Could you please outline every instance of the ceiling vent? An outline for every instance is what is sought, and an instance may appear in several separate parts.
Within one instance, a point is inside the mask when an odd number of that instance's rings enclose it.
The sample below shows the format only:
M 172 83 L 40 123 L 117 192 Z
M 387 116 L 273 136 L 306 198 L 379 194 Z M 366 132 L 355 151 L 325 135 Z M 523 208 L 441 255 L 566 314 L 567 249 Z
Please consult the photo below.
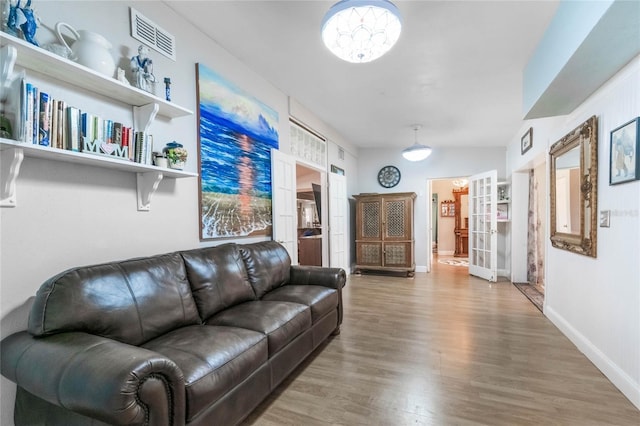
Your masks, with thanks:
M 155 23 L 144 16 L 137 10 L 130 8 L 131 30 L 131 36 L 159 52 L 172 60 L 176 61 L 175 42 L 175 37 L 171 34 L 156 25 Z

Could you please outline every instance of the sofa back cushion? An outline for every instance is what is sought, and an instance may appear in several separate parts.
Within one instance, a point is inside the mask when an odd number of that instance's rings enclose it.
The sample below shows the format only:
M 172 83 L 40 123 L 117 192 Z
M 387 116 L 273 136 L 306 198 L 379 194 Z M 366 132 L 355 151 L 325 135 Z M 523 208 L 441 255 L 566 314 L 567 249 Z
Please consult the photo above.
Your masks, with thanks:
M 102 336 L 133 345 L 138 345 L 176 328 L 201 323 L 187 278 L 183 260 L 178 253 L 169 254 L 71 269 L 49 279 L 38 290 L 29 318 L 28 331 L 37 337 L 68 331 L 81 331 Z
M 287 251 L 282 245 L 274 241 L 266 241 L 252 244 L 241 245 L 240 248 L 250 282 L 258 298 L 260 298 L 266 293 L 271 290 L 289 282 L 291 261 Z
M 205 320 L 225 308 L 247 301 L 255 300 L 256 296 L 251 285 L 237 244 L 232 243 L 218 246 L 185 251 L 181 253 L 186 267 L 187 275 L 201 318 Z

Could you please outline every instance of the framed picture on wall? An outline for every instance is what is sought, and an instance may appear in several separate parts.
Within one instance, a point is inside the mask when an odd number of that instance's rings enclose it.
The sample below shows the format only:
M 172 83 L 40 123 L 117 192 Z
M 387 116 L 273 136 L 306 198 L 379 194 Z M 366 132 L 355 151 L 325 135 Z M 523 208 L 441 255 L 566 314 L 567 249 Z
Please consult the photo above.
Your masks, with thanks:
M 640 167 L 640 162 L 637 154 L 640 149 L 640 116 L 611 131 L 610 142 L 610 154 L 609 179 L 610 185 L 618 184 L 640 179 L 638 171 Z
M 441 203 L 441 207 L 440 216 L 443 217 L 454 217 L 455 215 L 455 205 L 454 201 L 446 200 L 448 201 L 442 201 Z
M 521 155 L 525 154 L 532 146 L 532 128 L 529 128 L 527 132 L 522 136 L 521 141 Z

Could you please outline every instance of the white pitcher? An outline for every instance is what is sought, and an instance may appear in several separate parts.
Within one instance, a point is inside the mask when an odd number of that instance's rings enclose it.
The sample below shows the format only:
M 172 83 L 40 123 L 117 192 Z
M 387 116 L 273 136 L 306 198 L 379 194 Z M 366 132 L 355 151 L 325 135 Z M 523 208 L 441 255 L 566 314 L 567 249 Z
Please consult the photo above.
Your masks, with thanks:
M 68 24 L 63 22 L 58 22 L 55 27 L 57 36 L 60 42 L 72 51 L 76 58 L 76 62 L 110 77 L 114 77 L 115 69 L 115 62 L 111 54 L 111 45 L 108 40 L 99 34 L 85 30 L 76 30 Z M 69 48 L 60 31 L 64 28 L 68 29 L 73 34 L 76 39 Z

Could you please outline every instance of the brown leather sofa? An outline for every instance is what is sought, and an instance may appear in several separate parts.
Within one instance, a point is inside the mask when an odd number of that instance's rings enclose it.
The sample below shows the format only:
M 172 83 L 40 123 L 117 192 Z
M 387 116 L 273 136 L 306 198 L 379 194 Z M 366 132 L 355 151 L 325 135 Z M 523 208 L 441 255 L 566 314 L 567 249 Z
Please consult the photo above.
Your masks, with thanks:
M 8 336 L 1 343 L 1 373 L 18 385 L 15 407 L 15 425 L 231 425 L 240 422 L 306 357 L 332 334 L 337 334 L 342 320 L 342 290 L 346 277 L 343 269 L 292 265 L 285 249 L 275 241 L 247 245 L 231 244 L 71 269 L 49 279 L 39 289 L 30 313 L 28 330 Z

